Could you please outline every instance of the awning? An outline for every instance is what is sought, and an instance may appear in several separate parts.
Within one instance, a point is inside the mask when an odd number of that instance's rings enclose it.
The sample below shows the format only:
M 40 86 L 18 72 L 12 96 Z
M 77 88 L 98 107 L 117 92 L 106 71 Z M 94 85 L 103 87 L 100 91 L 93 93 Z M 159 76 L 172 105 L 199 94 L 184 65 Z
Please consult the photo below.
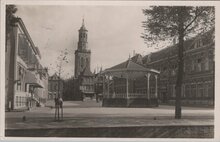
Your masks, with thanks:
M 28 84 L 36 88 L 43 88 L 43 87 L 38 81 L 37 83 L 37 79 L 34 74 L 33 74 L 29 71 L 28 71 L 25 76 L 25 80 L 26 84 Z

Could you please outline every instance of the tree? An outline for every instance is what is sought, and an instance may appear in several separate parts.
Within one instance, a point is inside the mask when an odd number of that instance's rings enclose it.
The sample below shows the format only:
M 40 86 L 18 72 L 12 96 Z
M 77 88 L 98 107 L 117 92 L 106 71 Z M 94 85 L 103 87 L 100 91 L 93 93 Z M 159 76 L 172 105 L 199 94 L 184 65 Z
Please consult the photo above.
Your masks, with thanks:
M 10 29 L 14 24 L 16 18 L 14 14 L 17 12 L 17 9 L 15 5 L 6 5 L 6 33 L 8 33 Z
M 60 84 L 61 76 L 63 69 L 63 65 L 64 61 L 66 63 L 68 63 L 67 56 L 68 53 L 66 48 L 65 51 L 61 51 L 61 52 L 57 59 L 58 59 L 57 68 L 58 69 L 57 72 L 59 77 L 58 86 L 58 98 L 60 98 L 61 97 L 60 92 Z
M 176 90 L 175 115 L 175 119 L 181 119 L 181 89 L 183 77 L 183 72 L 184 60 L 183 56 L 184 48 L 184 39 L 198 34 L 199 33 L 205 32 L 209 30 L 214 27 L 215 14 L 214 7 L 207 7 L 200 6 L 202 7 L 182 6 L 153 6 L 147 9 L 143 9 L 143 12 L 147 19 L 143 22 L 143 26 L 145 31 L 141 37 L 144 38 L 145 42 L 150 46 L 152 46 L 156 43 L 164 42 L 169 40 L 170 41 L 174 38 L 178 37 L 178 67 L 177 71 Z
M 15 78 L 14 74 L 15 66 L 15 49 L 13 45 L 15 45 L 15 37 L 13 31 L 13 27 L 16 20 L 15 16 L 13 15 L 16 13 L 17 9 L 15 5 L 6 5 L 6 25 L 5 42 L 5 54 L 6 52 L 5 61 L 5 71 L 9 73 L 6 73 L 6 77 L 8 81 L 6 84 L 7 87 L 5 87 L 6 93 L 6 108 L 10 109 L 8 110 L 14 109 L 14 98 L 13 100 L 14 92 L 14 82 Z
M 63 63 L 68 63 L 67 57 L 68 53 L 67 49 L 63 50 L 62 50 L 60 54 L 57 58 L 56 64 L 57 62 L 56 71 L 57 75 L 58 73 L 58 88 L 57 93 L 58 91 L 58 95 L 55 99 L 55 120 L 58 120 L 59 122 L 60 118 L 60 114 L 59 109 L 61 109 L 61 121 L 63 118 L 63 98 L 62 100 L 63 95 L 61 95 L 61 89 L 60 89 L 61 87 L 63 88 L 64 83 L 62 83 L 62 87 L 61 85 L 60 82 L 61 84 L 62 78 L 61 80 L 61 75 L 63 71 L 64 67 L 63 69 Z M 62 92 L 63 94 L 63 90 L 62 88 Z

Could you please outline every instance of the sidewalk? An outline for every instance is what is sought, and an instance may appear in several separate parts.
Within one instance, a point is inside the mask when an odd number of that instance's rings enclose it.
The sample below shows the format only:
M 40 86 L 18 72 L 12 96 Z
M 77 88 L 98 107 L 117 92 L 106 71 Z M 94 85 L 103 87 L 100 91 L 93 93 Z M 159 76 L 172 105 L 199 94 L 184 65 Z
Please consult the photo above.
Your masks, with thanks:
M 156 108 L 118 108 L 100 107 L 101 103 L 97 103 L 93 101 L 87 102 L 64 102 L 64 119 L 58 122 L 54 120 L 54 115 L 55 109 L 50 107 L 44 107 L 36 108 L 30 111 L 22 112 L 6 112 L 6 136 L 47 136 L 76 137 L 74 136 L 81 137 L 118 137 L 165 137 L 207 137 L 205 138 L 213 137 L 214 133 L 214 109 L 208 108 L 202 108 L 182 107 L 182 119 L 178 120 L 174 118 L 174 106 L 160 106 Z M 21 120 L 23 116 L 27 117 L 25 121 Z
M 26 128 L 24 129 L 33 128 L 66 128 L 93 127 L 97 127 L 130 126 L 162 126 L 185 125 L 214 125 L 214 109 L 183 107 L 182 114 L 182 119 L 178 120 L 174 118 L 174 106 L 161 106 L 157 108 L 107 108 L 101 107 L 81 108 L 67 107 L 68 105 L 64 108 L 64 117 L 63 121 L 59 122 L 54 122 L 54 115 L 55 109 L 47 108 L 49 107 L 36 108 L 30 111 L 24 112 L 6 112 L 6 129 L 17 129 Z M 79 106 L 81 102 L 69 103 L 73 106 Z M 24 115 L 26 117 L 26 121 L 21 120 Z

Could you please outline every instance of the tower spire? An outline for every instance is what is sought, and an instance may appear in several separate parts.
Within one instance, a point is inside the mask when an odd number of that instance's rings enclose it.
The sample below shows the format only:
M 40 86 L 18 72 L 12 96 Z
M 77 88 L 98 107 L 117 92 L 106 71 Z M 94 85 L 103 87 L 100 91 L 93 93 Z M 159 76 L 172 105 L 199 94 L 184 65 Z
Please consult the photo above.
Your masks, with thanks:
M 84 25 L 84 16 L 83 14 L 82 25 L 83 27 Z

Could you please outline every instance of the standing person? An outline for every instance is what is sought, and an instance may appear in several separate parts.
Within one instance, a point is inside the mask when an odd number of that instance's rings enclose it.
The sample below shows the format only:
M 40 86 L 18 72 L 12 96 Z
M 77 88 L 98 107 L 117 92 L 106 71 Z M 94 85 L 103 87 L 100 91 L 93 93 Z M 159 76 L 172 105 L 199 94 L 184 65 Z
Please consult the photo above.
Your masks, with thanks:
M 61 109 L 61 119 L 63 119 L 63 100 L 60 96 L 59 101 L 59 106 Z
M 57 117 L 59 121 L 59 99 L 57 98 L 54 99 L 55 103 L 55 120 L 57 120 Z
M 96 97 L 96 101 L 98 104 L 99 100 L 99 94 L 97 93 L 95 95 Z

